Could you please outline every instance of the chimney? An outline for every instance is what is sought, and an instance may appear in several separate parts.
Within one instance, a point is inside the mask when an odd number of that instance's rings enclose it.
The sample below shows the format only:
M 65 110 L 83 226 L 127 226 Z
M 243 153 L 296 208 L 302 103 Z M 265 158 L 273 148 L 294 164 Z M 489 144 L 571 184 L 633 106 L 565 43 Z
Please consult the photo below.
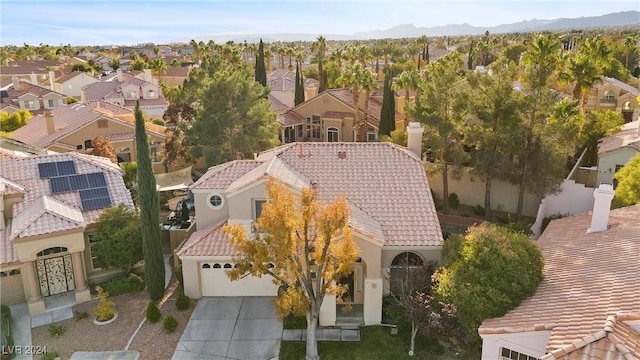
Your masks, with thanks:
M 53 71 L 49 71 L 50 89 L 53 91 L 55 91 L 54 82 L 55 84 L 55 72 Z
M 12 75 L 13 89 L 16 91 L 20 91 L 20 86 L 19 81 L 20 81 L 18 77 L 14 75 L 13 77 Z
M 407 132 L 408 138 L 407 143 L 407 147 L 417 155 L 422 160 L 422 135 L 424 131 L 424 127 L 421 126 L 419 122 L 410 122 L 407 128 Z
M 54 119 L 51 111 L 49 110 L 45 110 L 44 115 L 46 130 L 46 134 L 49 135 L 55 132 L 55 130 Z
M 608 226 L 608 222 L 612 199 L 613 199 L 615 193 L 612 184 L 601 183 L 599 187 L 594 190 L 594 207 L 592 213 L 591 225 L 587 231 L 587 233 L 601 232 L 607 230 Z
M 144 80 L 150 83 L 152 83 L 151 69 L 144 69 Z
M 124 82 L 123 78 L 123 74 L 121 69 L 120 68 L 116 70 L 117 76 L 117 81 L 121 83 Z
M 36 84 L 38 84 L 37 77 L 37 76 L 33 71 L 30 75 L 30 79 L 31 83 Z

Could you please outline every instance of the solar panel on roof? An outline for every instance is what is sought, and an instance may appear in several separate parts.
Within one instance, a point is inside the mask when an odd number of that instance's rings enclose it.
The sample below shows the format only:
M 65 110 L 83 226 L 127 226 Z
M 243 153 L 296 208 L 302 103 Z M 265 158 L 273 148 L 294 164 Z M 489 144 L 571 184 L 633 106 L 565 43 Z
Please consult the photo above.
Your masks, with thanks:
M 109 193 L 106 187 L 102 187 L 102 188 L 89 189 L 85 190 L 80 190 L 80 195 L 81 199 L 93 199 L 105 197 L 109 197 Z
M 89 184 L 89 188 L 107 187 L 105 186 L 107 186 L 105 178 L 103 173 L 101 172 L 97 172 L 99 173 L 93 173 L 87 174 L 86 173 Z
M 72 190 L 82 190 L 87 189 L 89 188 L 89 184 L 87 174 L 76 174 L 78 175 L 73 175 L 69 176 L 69 182 Z
M 54 162 L 50 162 L 48 163 L 42 163 L 38 164 L 39 176 L 41 178 L 48 178 L 58 176 L 57 166 Z
M 64 161 L 56 162 L 56 164 L 58 171 L 58 175 L 62 176 L 65 175 L 69 175 L 76 174 L 75 165 L 73 161 L 69 160 L 70 161 Z
M 67 176 L 62 176 L 60 177 L 53 177 L 49 179 L 50 183 L 51 192 L 55 194 L 58 193 L 67 192 L 72 190 L 72 189 L 69 182 L 69 177 Z
M 108 198 L 99 198 L 97 199 L 91 199 L 81 200 L 83 211 L 98 209 L 100 209 L 111 206 L 111 200 Z

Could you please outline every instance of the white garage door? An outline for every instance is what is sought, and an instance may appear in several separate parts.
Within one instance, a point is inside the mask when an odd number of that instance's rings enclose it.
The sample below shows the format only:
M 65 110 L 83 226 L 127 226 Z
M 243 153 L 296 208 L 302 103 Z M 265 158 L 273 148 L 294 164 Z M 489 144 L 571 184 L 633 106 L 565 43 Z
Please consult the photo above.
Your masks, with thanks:
M 203 296 L 277 296 L 278 287 L 273 282 L 271 276 L 264 276 L 260 278 L 251 276 L 246 277 L 232 282 L 227 276 L 225 272 L 225 265 L 228 269 L 232 265 L 229 263 L 202 263 L 200 266 L 202 286 L 202 292 Z
M 24 288 L 21 274 L 19 269 L 15 269 L 11 270 L 3 271 L 0 274 L 0 302 L 4 305 L 10 305 L 26 301 Z

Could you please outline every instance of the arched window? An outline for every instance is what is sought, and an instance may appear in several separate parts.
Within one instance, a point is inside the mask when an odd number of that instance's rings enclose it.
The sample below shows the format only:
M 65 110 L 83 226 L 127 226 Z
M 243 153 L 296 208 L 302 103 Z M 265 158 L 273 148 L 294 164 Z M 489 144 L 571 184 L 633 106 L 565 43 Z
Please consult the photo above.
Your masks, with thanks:
M 410 278 L 413 272 L 418 270 L 424 263 L 421 256 L 412 252 L 404 252 L 399 254 L 392 260 L 389 277 L 390 284 L 390 290 L 392 293 L 396 293 L 404 288 L 406 279 Z
M 624 111 L 633 111 L 634 109 L 634 104 L 632 102 L 628 101 L 623 104 L 622 109 Z
M 225 270 L 226 269 L 232 268 L 231 264 L 227 263 L 224 265 Z
M 615 95 L 613 91 L 608 90 L 604 92 L 604 96 L 603 101 L 605 103 L 614 103 L 615 101 Z
M 36 256 L 39 257 L 51 255 L 53 254 L 66 252 L 69 250 L 65 247 L 52 247 L 39 252 L 38 252 Z
M 393 260 L 391 264 L 392 267 L 409 266 L 422 266 L 424 262 L 421 257 L 417 254 L 412 252 L 404 252 L 397 255 Z
M 206 263 L 202 265 L 202 269 L 209 269 L 212 267 L 207 263 Z
M 327 142 L 338 142 L 339 140 L 339 129 L 335 127 L 330 127 L 328 128 L 327 129 Z
M 216 268 L 221 268 L 221 265 L 217 263 L 215 264 L 214 264 L 213 268 L 218 269 Z

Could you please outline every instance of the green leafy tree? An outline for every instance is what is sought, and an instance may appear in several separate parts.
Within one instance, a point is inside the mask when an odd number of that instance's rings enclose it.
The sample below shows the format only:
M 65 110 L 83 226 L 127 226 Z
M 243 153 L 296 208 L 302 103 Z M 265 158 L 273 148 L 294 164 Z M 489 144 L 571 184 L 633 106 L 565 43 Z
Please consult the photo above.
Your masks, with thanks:
M 391 83 L 390 75 L 386 74 L 384 79 L 383 92 L 383 100 L 381 109 L 379 129 L 379 138 L 384 135 L 385 136 L 390 136 L 392 131 L 395 130 L 395 98 L 393 90 L 391 90 L 390 81 Z
M 213 165 L 240 158 L 252 158 L 253 154 L 276 146 L 279 142 L 278 134 L 279 126 L 276 113 L 269 108 L 269 103 L 265 96 L 265 88 L 251 79 L 245 71 L 227 68 L 217 70 L 203 82 L 203 86 L 195 97 L 199 104 L 196 118 L 191 127 L 186 130 L 186 134 L 192 147 L 192 154 L 197 156 L 199 151 L 205 158 L 208 165 Z
M 265 57 L 264 46 L 262 39 L 260 39 L 258 51 L 258 56 L 256 57 L 255 72 L 255 81 L 259 83 L 264 87 L 268 86 L 266 80 Z
M 579 101 L 581 105 L 581 112 L 583 115 L 586 111 L 586 107 L 588 102 L 588 95 L 592 88 L 595 84 L 601 82 L 600 75 L 597 65 L 587 55 L 581 54 L 577 54 L 577 55 L 570 57 L 567 61 L 563 71 L 559 75 L 560 79 L 573 84 L 573 89 L 572 94 L 574 99 Z
M 614 178 L 617 182 L 617 185 L 615 189 L 615 196 L 613 202 L 613 207 L 615 208 L 640 204 L 640 154 L 637 154 L 629 160 L 620 170 L 615 173 Z
M 597 165 L 597 152 L 598 142 L 603 136 L 612 135 L 619 131 L 624 123 L 624 117 L 619 113 L 609 110 L 593 110 L 586 114 L 584 123 L 581 128 L 579 140 L 580 149 L 587 147 L 587 152 L 585 162 L 590 165 Z
M 142 235 L 139 215 L 135 210 L 121 204 L 116 207 L 112 207 L 105 210 L 100 216 L 97 223 L 94 238 L 95 244 L 91 251 L 99 258 L 103 268 L 108 269 L 121 269 L 127 271 L 134 265 L 143 259 L 142 248 Z
M 519 144 L 514 141 L 515 135 L 519 130 L 519 110 L 522 103 L 522 94 L 513 88 L 513 84 L 517 76 L 517 70 L 514 63 L 501 59 L 494 65 L 492 74 L 473 73 L 469 75 L 468 81 L 472 91 L 468 104 L 470 115 L 477 120 L 465 127 L 464 143 L 473 148 L 473 170 L 485 183 L 484 205 L 486 218 L 492 220 L 491 192 L 494 179 L 508 180 L 513 167 L 511 154 L 515 152 Z
M 461 57 L 456 53 L 451 53 L 437 61 L 430 63 L 426 69 L 428 80 L 420 82 L 416 98 L 415 104 L 407 106 L 408 115 L 412 115 L 414 119 L 425 125 L 424 144 L 431 162 L 428 171 L 442 174 L 443 186 L 443 199 L 447 199 L 449 195 L 448 184 L 449 170 L 451 166 L 455 171 L 467 160 L 468 156 L 464 151 L 462 144 L 466 101 L 468 97 L 461 81 L 460 69 L 464 65 Z M 444 205 L 444 211 L 448 211 L 449 205 L 445 200 Z
M 19 128 L 25 125 L 33 116 L 29 111 L 25 109 L 20 110 L 10 114 L 5 111 L 0 111 L 0 131 L 9 133 L 14 131 Z
M 157 58 L 155 58 L 148 64 L 150 69 L 154 73 L 158 76 L 159 82 L 161 82 L 161 77 L 162 73 L 166 73 L 167 67 L 166 63 L 163 59 Z
M 247 275 L 260 276 L 267 275 L 273 277 L 275 283 L 283 286 L 275 303 L 278 315 L 281 319 L 292 313 L 296 315 L 306 315 L 307 323 L 306 360 L 318 360 L 317 331 L 320 309 L 326 295 L 336 295 L 338 299 L 347 289 L 339 283 L 341 277 L 351 273 L 358 254 L 358 249 L 353 239 L 348 223 L 350 208 L 344 195 L 329 203 L 322 203 L 313 189 L 304 188 L 299 196 L 271 178 L 267 183 L 269 202 L 265 203 L 260 217 L 257 221 L 257 227 L 264 233 L 249 237 L 244 226 L 232 225 L 223 228 L 230 238 L 230 242 L 236 245 L 238 255 L 234 256 L 235 268 L 226 272 L 230 280 L 237 280 Z
M 544 260 L 540 249 L 528 236 L 488 223 L 470 228 L 464 237 L 450 243 L 446 241 L 442 252 L 446 254 L 445 265 L 433 276 L 437 283 L 436 292 L 440 297 L 456 306 L 458 320 L 468 333 L 477 337 L 477 329 L 484 319 L 502 316 L 508 311 L 518 306 L 523 300 L 532 295 L 543 277 Z
M 152 168 L 148 138 L 144 119 L 138 103 L 136 103 L 135 112 L 135 130 L 137 157 L 137 170 L 141 227 L 143 234 L 143 252 L 145 264 L 145 281 L 151 300 L 156 301 L 164 296 L 165 278 L 165 271 L 159 222 L 159 201 L 156 183 Z

